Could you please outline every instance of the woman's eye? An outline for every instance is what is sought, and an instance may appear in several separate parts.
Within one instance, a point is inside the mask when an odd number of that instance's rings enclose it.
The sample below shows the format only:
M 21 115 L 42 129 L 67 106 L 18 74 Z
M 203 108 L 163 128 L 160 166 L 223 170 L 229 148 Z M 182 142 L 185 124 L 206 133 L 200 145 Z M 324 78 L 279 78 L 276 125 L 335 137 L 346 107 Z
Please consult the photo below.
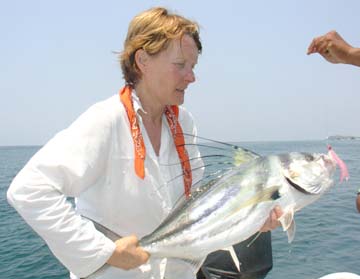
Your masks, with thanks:
M 185 63 L 174 63 L 180 68 L 184 68 L 185 67 Z

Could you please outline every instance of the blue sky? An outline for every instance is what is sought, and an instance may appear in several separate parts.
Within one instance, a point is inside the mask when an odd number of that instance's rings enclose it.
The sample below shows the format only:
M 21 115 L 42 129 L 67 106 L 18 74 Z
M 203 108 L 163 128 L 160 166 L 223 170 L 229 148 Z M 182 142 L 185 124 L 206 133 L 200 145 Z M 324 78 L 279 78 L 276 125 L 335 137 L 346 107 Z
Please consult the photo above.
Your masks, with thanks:
M 121 71 L 113 51 L 121 51 L 129 22 L 137 13 L 154 6 L 164 6 L 198 22 L 201 27 L 201 36 L 204 49 L 196 69 L 197 82 L 188 88 L 185 105 L 193 114 L 201 136 L 228 141 L 300 140 L 321 139 L 334 134 L 340 134 L 360 136 L 360 69 L 353 66 L 328 64 L 318 55 L 306 56 L 306 49 L 313 38 L 335 28 L 350 44 L 360 47 L 360 16 L 360 1 L 309 1 L 182 1 L 24 1 L 0 1 L 0 89 L 1 99 L 0 122 L 0 145 L 11 145 L 44 144 L 55 134 L 69 125 L 89 106 L 116 93 L 123 84 Z

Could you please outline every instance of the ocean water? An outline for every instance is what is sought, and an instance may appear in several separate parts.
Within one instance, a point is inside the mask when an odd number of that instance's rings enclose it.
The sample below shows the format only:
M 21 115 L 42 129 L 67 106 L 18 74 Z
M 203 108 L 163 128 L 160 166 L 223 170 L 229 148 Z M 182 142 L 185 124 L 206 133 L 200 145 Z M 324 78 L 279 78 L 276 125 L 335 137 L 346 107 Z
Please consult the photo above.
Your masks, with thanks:
M 337 184 L 319 200 L 296 214 L 296 235 L 292 244 L 288 244 L 286 234 L 279 228 L 272 232 L 273 258 L 273 269 L 268 273 L 267 279 L 286 279 L 290 278 L 303 279 L 314 279 L 333 272 L 351 272 L 360 274 L 360 216 L 355 207 L 355 199 L 357 191 L 360 186 L 360 141 L 348 141 L 344 140 L 330 142 L 336 152 L 346 162 L 351 176 L 349 182 L 338 183 L 339 173 L 336 177 Z M 35 146 L 27 147 L 0 147 L 0 279 L 29 278 L 43 279 L 48 278 L 68 278 L 68 272 L 51 253 L 45 244 L 7 203 L 6 198 L 6 192 L 11 181 L 18 172 L 39 148 Z M 247 142 L 238 144 L 261 154 L 272 154 L 293 151 L 326 152 L 326 141 L 294 141 L 292 142 Z

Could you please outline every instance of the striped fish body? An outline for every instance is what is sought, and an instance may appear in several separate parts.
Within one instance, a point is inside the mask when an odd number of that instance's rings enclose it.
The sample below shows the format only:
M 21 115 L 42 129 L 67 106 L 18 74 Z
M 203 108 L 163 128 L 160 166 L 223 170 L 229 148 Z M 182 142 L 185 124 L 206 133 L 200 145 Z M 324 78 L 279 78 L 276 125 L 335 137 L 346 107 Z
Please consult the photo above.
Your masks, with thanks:
M 211 252 L 231 246 L 248 238 L 261 228 L 272 210 L 278 204 L 284 212 L 282 220 L 283 228 L 292 234 L 293 218 L 293 213 L 318 199 L 333 183 L 331 178 L 335 169 L 335 162 L 327 155 L 321 154 L 289 153 L 275 156 L 260 157 L 233 169 L 215 181 L 201 187 L 192 193 L 191 197 L 180 201 L 171 213 L 155 231 L 140 240 L 140 246 L 154 257 L 171 257 L 192 260 L 200 259 Z M 290 234 L 289 239 L 294 236 Z

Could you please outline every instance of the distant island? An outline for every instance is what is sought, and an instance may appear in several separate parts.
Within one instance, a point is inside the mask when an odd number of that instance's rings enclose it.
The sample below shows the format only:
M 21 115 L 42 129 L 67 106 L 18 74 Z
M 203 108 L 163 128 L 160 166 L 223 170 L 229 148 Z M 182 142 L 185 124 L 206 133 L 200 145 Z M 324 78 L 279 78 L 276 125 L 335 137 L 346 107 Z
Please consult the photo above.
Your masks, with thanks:
M 360 137 L 358 136 L 352 136 L 336 135 L 332 135 L 334 136 L 329 136 L 328 135 L 327 140 L 360 140 Z

